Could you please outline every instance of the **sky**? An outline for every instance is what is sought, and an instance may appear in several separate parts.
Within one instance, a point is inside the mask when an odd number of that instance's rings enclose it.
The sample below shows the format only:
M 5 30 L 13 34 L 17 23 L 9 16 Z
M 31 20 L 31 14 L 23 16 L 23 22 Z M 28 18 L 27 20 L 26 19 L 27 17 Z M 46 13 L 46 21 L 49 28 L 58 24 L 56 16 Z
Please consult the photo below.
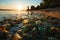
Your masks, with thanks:
M 27 6 L 31 7 L 29 6 L 33 5 L 36 6 L 40 4 L 42 1 L 43 0 L 0 0 L 0 9 L 19 9 L 23 10 L 27 9 Z

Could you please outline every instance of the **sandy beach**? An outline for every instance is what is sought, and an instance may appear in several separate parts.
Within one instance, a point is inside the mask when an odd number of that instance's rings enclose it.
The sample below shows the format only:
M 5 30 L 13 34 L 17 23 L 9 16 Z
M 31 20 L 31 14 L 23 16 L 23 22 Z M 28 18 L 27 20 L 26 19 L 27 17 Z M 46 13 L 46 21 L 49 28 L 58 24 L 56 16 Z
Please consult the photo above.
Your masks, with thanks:
M 46 12 L 45 14 L 52 17 L 59 18 L 60 20 L 60 12 Z
M 43 13 L 47 15 L 52 17 L 59 18 L 60 20 L 60 11 L 39 11 L 37 12 Z

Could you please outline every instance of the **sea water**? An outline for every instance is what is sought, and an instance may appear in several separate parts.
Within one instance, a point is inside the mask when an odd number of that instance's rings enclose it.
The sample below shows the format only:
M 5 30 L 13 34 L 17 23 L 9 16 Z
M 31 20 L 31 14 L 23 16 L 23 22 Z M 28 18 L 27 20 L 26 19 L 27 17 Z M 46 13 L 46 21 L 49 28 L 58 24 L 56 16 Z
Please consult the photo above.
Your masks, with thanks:
M 2 20 L 10 18 L 14 20 L 17 18 L 18 19 L 22 17 L 22 18 L 27 17 L 26 14 L 27 16 L 27 12 L 25 11 L 0 11 L 0 21 L 2 21 Z
M 12 18 L 13 19 L 14 18 L 15 20 L 16 14 L 16 13 L 12 11 L 0 11 L 0 21 L 4 20 L 6 18 L 7 19 L 8 18 Z

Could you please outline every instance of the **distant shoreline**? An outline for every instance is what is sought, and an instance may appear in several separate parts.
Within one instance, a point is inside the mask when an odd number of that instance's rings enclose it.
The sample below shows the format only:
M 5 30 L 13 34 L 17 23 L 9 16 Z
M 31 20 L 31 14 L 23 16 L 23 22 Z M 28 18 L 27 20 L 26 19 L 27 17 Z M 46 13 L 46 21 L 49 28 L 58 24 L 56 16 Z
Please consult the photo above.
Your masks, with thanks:
M 0 11 L 15 11 L 17 10 L 9 9 L 0 9 Z
M 44 9 L 40 10 L 28 10 L 29 11 L 35 11 L 40 13 L 44 13 L 45 15 L 53 17 L 58 18 L 60 19 L 60 10 L 56 9 L 58 10 L 54 9 Z M 15 11 L 17 10 L 5 9 L 0 9 L 0 11 Z M 26 11 L 27 11 L 27 10 L 23 10 Z

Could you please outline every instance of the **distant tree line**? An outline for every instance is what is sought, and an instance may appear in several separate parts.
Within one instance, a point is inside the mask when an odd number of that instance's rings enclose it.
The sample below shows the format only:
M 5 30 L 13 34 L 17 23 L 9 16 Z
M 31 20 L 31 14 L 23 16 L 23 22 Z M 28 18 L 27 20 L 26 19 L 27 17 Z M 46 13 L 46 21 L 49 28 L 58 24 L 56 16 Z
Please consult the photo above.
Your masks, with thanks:
M 60 0 L 43 0 L 43 5 L 47 8 L 51 8 L 60 7 Z
M 44 2 L 40 3 L 41 4 L 36 6 L 38 7 L 36 7 L 32 5 L 30 10 L 37 10 L 49 8 L 53 8 L 60 7 L 60 0 L 41 0 Z M 29 6 L 28 9 L 29 11 Z

